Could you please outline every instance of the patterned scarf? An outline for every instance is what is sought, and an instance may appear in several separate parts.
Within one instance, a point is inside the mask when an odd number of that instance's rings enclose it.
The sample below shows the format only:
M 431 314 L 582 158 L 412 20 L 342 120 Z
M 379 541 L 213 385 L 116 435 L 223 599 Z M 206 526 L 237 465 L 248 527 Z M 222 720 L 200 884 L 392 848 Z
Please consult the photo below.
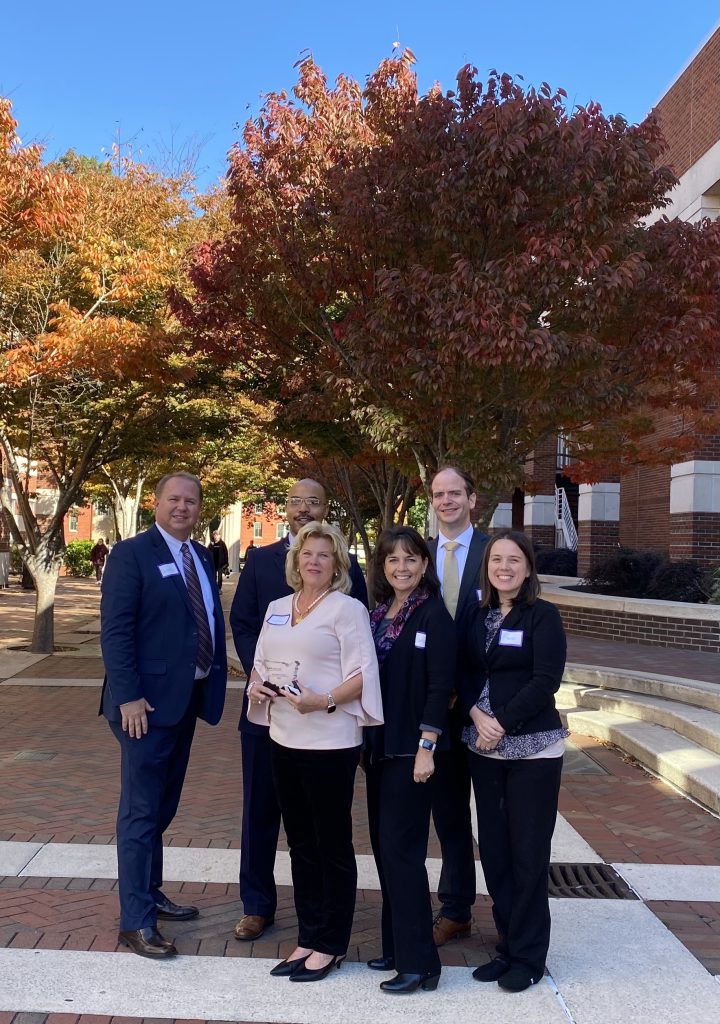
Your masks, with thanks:
M 388 655 L 410 616 L 414 610 L 426 601 L 430 595 L 426 589 L 416 589 L 406 600 L 380 639 L 375 641 L 378 662 L 381 667 Z M 392 600 L 386 602 L 379 605 L 372 611 L 370 618 L 371 629 L 374 638 L 379 625 L 385 617 Z

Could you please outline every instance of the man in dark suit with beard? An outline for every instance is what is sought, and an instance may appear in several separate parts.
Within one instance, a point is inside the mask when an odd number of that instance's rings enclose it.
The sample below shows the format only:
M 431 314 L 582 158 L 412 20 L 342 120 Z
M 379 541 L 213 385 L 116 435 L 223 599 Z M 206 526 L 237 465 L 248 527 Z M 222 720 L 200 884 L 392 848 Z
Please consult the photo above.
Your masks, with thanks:
M 274 919 L 277 901 L 274 867 L 280 824 L 280 812 L 272 779 L 269 728 L 249 722 L 247 715 L 248 700 L 245 693 L 239 726 L 241 736 L 243 779 L 243 804 L 240 865 L 240 894 L 245 914 L 237 923 L 234 931 L 236 939 L 249 941 L 259 938 Z M 230 623 L 237 653 L 248 678 L 252 669 L 257 641 L 269 603 L 293 592 L 285 579 L 285 566 L 288 550 L 299 530 L 311 521 L 321 522 L 328 513 L 328 500 L 323 486 L 314 480 L 304 479 L 294 484 L 287 495 L 286 508 L 289 536 L 264 548 L 253 548 L 247 552 L 246 563 L 240 577 L 230 613 Z M 350 554 L 351 596 L 359 600 L 367 607 L 368 599 L 364 577 L 355 557 Z
M 465 748 L 461 741 L 463 718 L 459 703 L 455 699 L 448 718 L 451 746 L 450 752 L 437 755 L 433 804 L 433 821 L 441 844 L 442 868 L 438 891 L 441 909 L 435 919 L 433 933 L 436 945 L 440 946 L 452 938 L 468 935 L 472 924 L 471 910 L 476 894 L 475 858 L 470 809 L 471 783 Z M 478 603 L 480 570 L 488 537 L 473 528 L 470 514 L 476 503 L 475 485 L 471 477 L 456 467 L 444 467 L 437 472 L 431 482 L 431 500 L 439 525 L 439 534 L 429 545 L 442 587 L 443 599 L 456 624 L 459 652 L 463 649 L 462 637 L 469 611 Z
M 163 834 L 176 815 L 198 717 L 216 725 L 223 711 L 227 673 L 224 624 L 212 561 L 206 547 L 190 539 L 201 512 L 202 492 L 199 478 L 182 471 L 162 478 L 156 488 L 155 526 L 114 546 L 107 560 L 102 582 L 101 643 L 106 674 L 100 706 L 121 748 L 121 790 L 117 824 L 117 845 L 120 913 L 119 941 L 141 956 L 162 960 L 177 953 L 176 947 L 157 930 L 157 919 L 187 920 L 198 916 L 198 908 L 173 904 L 162 892 Z

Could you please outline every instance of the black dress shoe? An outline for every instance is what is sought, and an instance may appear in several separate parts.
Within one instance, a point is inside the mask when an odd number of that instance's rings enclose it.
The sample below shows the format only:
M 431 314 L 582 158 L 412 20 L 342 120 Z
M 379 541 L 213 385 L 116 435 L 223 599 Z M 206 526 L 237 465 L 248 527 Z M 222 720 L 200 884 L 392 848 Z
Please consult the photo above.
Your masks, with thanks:
M 398 973 L 395 978 L 381 983 L 380 987 L 383 991 L 395 994 L 410 994 L 421 988 L 425 991 L 433 991 L 437 989 L 440 973 L 432 974 L 426 972 L 421 974 L 411 973 Z
M 480 966 L 473 971 L 472 976 L 475 980 L 482 982 L 492 982 L 497 981 L 510 970 L 510 963 L 503 957 L 499 956 Z
M 536 975 L 528 968 L 524 966 L 513 966 L 498 980 L 498 985 L 506 991 L 515 992 L 521 992 L 540 981 L 542 975 Z
M 179 921 L 190 920 L 198 917 L 199 911 L 197 907 L 191 906 L 181 906 L 176 904 L 167 898 L 164 894 L 160 894 L 155 904 L 156 908 L 157 918 L 166 920 Z
M 366 965 L 371 969 L 378 971 L 390 971 L 395 970 L 395 961 L 394 957 L 387 957 L 383 956 L 369 960 Z
M 309 969 L 304 965 L 290 974 L 289 979 L 292 982 L 310 982 L 319 981 L 325 978 L 333 968 L 340 968 L 345 958 L 345 954 L 341 956 L 335 956 L 324 967 L 317 969 Z
M 302 967 L 310 954 L 290 961 L 286 959 L 271 969 L 270 974 L 276 977 L 290 977 L 294 972 Z
M 142 929 L 127 931 L 119 931 L 118 936 L 119 942 L 128 947 L 138 955 L 155 959 L 169 958 L 177 954 L 177 950 L 173 943 L 162 936 L 155 927 L 147 927 Z

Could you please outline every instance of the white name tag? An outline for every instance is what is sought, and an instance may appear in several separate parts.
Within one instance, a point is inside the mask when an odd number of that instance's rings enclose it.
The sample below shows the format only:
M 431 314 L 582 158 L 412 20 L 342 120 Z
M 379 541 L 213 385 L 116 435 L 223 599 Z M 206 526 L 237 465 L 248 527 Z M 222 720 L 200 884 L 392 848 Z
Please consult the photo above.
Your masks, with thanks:
M 288 614 L 284 615 L 280 614 L 271 614 L 266 621 L 269 625 L 280 626 L 284 625 L 288 623 L 290 619 L 290 615 Z
M 482 602 L 482 590 L 477 588 L 476 593 L 478 602 Z
M 501 629 L 498 643 L 501 646 L 522 647 L 523 641 L 523 630 L 513 630 Z
M 163 578 L 179 575 L 179 570 L 175 562 L 172 562 L 159 565 L 159 569 L 160 573 Z
M 426 646 L 426 633 L 418 631 L 415 636 L 415 647 L 417 648 L 424 649 Z

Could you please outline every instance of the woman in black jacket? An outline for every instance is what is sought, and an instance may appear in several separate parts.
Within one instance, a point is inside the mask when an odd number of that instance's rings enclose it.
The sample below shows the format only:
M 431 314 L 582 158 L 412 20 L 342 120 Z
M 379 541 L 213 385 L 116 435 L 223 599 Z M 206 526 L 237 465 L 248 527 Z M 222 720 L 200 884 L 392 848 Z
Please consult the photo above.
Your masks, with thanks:
M 524 534 L 502 530 L 487 544 L 481 577 L 482 598 L 468 629 L 469 656 L 473 671 L 461 682 L 461 699 L 472 723 L 464 732 L 477 808 L 479 851 L 499 937 L 498 956 L 472 972 L 476 981 L 495 982 L 508 991 L 521 991 L 540 980 L 544 972 L 550 934 L 548 879 L 551 840 L 556 819 L 566 731 L 563 727 L 553 699 L 563 676 L 567 642 L 556 606 L 538 598 L 540 590 L 531 543 Z
M 389 993 L 408 993 L 420 989 L 435 990 L 442 969 L 433 937 L 432 907 L 425 864 L 432 802 L 435 747 L 449 747 L 445 730 L 450 694 L 454 684 L 456 644 L 454 624 L 439 595 L 440 587 L 425 540 L 411 527 L 396 527 L 380 534 L 375 554 L 375 596 L 379 603 L 370 618 L 379 663 L 385 726 L 366 730 L 366 753 L 368 808 L 371 841 L 383 893 L 382 930 L 382 956 L 367 963 L 373 970 L 397 970 L 396 976 L 380 984 Z

